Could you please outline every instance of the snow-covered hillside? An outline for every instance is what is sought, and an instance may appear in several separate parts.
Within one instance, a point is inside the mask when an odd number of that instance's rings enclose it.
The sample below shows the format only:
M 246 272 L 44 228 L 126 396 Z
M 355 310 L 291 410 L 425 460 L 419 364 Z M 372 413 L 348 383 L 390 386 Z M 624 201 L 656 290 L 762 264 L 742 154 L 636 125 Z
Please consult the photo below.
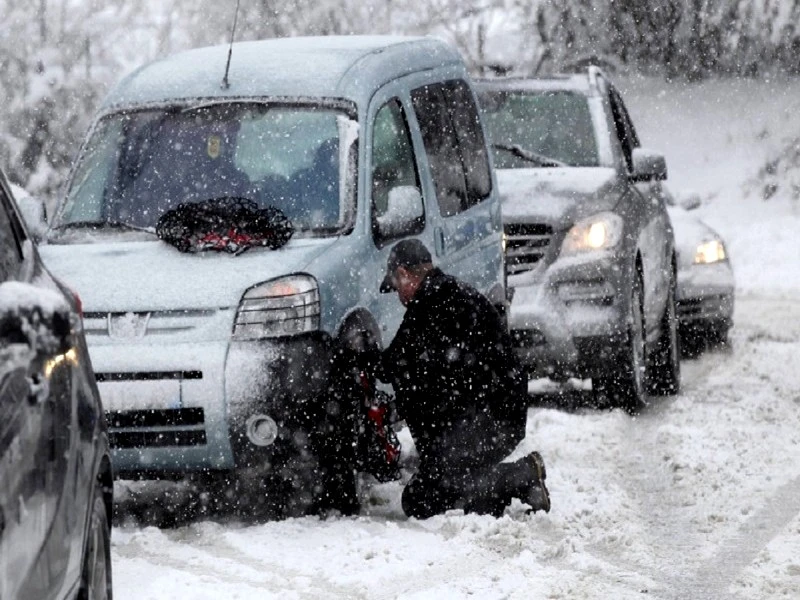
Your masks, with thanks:
M 112 534 L 116 600 L 138 599 L 397 598 L 641 599 L 771 599 L 800 597 L 800 331 L 800 208 L 787 181 L 795 170 L 787 168 L 785 179 L 761 172 L 769 162 L 792 153 L 792 141 L 800 135 L 800 83 L 721 81 L 682 85 L 639 79 L 619 82 L 644 145 L 666 152 L 673 191 L 697 189 L 705 201 L 697 213 L 722 234 L 729 246 L 737 278 L 738 296 L 731 346 L 683 363 L 684 389 L 678 397 L 656 401 L 636 419 L 620 411 L 560 410 L 539 404 L 530 409 L 525 447 L 540 449 L 547 462 L 553 509 L 549 514 L 526 515 L 515 505 L 500 519 L 454 513 L 421 522 L 405 519 L 399 507 L 399 484 L 366 487 L 363 515 L 355 518 L 301 519 L 268 524 L 207 520 L 163 530 L 127 519 Z M 764 185 L 778 186 L 765 200 Z

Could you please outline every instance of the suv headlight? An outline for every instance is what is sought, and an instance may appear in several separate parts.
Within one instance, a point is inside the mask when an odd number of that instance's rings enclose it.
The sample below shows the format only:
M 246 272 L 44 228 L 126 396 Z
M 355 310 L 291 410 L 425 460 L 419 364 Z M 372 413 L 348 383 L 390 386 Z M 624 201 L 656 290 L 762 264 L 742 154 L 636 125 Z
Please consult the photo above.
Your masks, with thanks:
M 238 308 L 232 338 L 239 340 L 252 340 L 298 334 L 319 329 L 320 313 L 320 303 L 318 287 L 314 278 L 306 275 L 291 275 L 257 285 L 245 292 Z
M 612 248 L 616 246 L 622 238 L 623 228 L 623 220 L 619 215 L 609 212 L 604 212 L 583 220 L 574 225 L 569 231 L 562 245 L 561 256 L 567 256 Z
M 725 260 L 727 256 L 724 245 L 720 240 L 716 239 L 704 242 L 698 245 L 695 252 L 694 261 L 695 264 L 709 264 Z

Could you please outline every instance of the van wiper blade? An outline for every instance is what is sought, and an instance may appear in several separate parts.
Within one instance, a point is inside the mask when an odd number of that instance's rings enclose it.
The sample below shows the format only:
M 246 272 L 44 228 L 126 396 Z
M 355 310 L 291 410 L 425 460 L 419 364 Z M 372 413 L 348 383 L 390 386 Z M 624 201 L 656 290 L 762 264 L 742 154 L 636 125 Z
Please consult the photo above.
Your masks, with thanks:
M 98 229 L 109 228 L 132 231 L 139 231 L 149 233 L 155 235 L 155 228 L 148 228 L 113 220 L 97 221 L 83 220 L 85 221 L 76 221 L 59 224 L 53 228 L 58 230 L 67 229 L 80 229 L 91 228 Z
M 546 156 L 535 153 L 516 144 L 493 143 L 491 147 L 508 152 L 524 160 L 532 163 L 540 167 L 564 167 L 569 166 L 568 164 Z

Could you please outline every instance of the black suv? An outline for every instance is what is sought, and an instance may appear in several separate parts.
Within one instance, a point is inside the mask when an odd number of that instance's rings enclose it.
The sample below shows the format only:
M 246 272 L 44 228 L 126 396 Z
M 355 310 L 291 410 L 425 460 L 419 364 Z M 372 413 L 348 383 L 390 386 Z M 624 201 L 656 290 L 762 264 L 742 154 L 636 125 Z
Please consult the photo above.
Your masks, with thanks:
M 112 475 L 105 419 L 83 336 L 79 299 L 47 272 L 24 225 L 5 176 L 0 171 L 0 598 L 6 600 L 79 598 L 83 600 L 111 598 L 110 540 L 112 497 Z
M 489 136 L 493 142 L 493 155 L 502 201 L 508 286 L 514 290 L 508 320 L 520 354 L 533 376 L 592 378 L 592 386 L 600 401 L 636 411 L 649 393 L 663 395 L 678 392 L 680 375 L 675 305 L 676 259 L 672 227 L 660 191 L 660 181 L 667 178 L 664 156 L 643 149 L 620 94 L 599 69 L 591 66 L 585 73 L 532 79 L 493 79 L 476 83 Z

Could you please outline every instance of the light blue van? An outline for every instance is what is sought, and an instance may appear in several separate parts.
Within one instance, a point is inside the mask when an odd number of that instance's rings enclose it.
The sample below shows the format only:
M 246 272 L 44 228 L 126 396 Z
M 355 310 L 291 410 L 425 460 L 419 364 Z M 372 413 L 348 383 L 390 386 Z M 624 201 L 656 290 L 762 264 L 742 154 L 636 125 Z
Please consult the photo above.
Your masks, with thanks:
M 331 400 L 329 389 L 352 387 L 353 368 L 363 350 L 389 344 L 404 313 L 396 295 L 378 293 L 389 249 L 398 239 L 417 237 L 431 249 L 436 265 L 483 290 L 501 309 L 505 304 L 500 205 L 472 86 L 459 54 L 445 43 L 427 38 L 353 36 L 284 39 L 234 44 L 227 84 L 223 84 L 228 46 L 196 49 L 144 66 L 121 81 L 107 97 L 81 151 L 41 252 L 50 269 L 76 289 L 83 301 L 85 329 L 108 418 L 116 475 L 123 477 L 182 477 L 191 472 L 251 473 L 277 496 L 289 489 L 307 494 L 310 484 L 296 473 L 317 471 L 312 437 L 323 429 L 340 437 L 343 448 L 355 445 L 357 398 Z M 293 238 L 281 249 L 252 248 L 242 253 L 182 252 L 157 238 L 154 227 L 163 213 L 180 203 L 238 196 L 282 210 L 295 226 Z

